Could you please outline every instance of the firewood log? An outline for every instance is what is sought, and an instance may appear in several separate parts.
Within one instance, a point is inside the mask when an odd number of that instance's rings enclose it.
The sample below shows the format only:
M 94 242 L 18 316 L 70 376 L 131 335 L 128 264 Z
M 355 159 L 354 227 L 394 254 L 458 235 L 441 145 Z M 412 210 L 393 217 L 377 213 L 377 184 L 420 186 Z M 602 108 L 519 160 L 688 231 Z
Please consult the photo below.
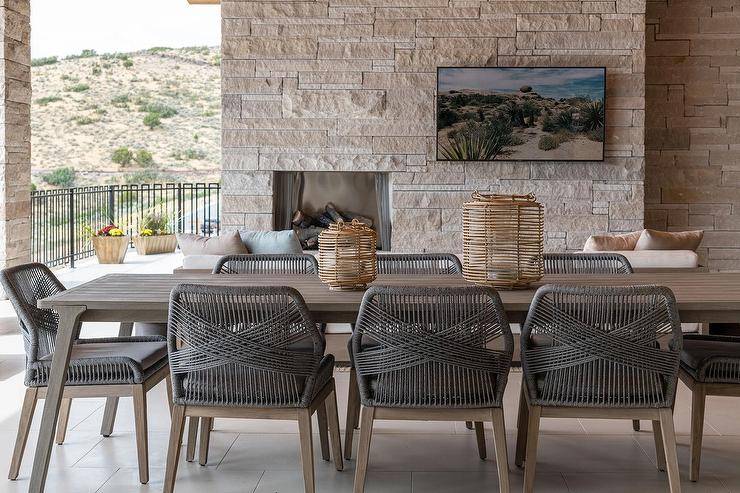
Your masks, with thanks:
M 373 221 L 371 218 L 364 216 L 360 214 L 346 211 L 342 213 L 345 215 L 349 221 L 355 219 L 369 227 L 373 228 Z
M 335 222 L 346 221 L 346 217 L 340 212 L 332 202 L 328 202 L 325 207 L 325 213 L 329 215 L 333 220 Z
M 304 242 L 313 237 L 317 237 L 325 228 L 318 226 L 310 226 L 306 228 L 299 228 L 295 230 L 297 236 L 300 241 Z

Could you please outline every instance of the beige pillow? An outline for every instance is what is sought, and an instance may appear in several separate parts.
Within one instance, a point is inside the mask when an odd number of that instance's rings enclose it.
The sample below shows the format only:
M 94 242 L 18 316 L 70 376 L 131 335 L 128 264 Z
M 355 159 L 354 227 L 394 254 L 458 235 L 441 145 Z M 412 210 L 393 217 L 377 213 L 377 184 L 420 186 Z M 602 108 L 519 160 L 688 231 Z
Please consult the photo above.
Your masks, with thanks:
M 632 233 L 609 235 L 593 235 L 588 238 L 584 246 L 583 251 L 589 252 L 608 251 L 617 251 L 634 250 L 637 243 L 643 231 L 630 232 Z
M 687 250 L 694 251 L 697 249 L 703 238 L 704 231 L 700 230 L 695 231 L 673 232 L 668 232 L 645 229 L 639 239 L 634 250 Z
M 207 237 L 194 234 L 177 233 L 177 240 L 183 254 L 187 256 L 192 255 L 220 255 L 243 254 L 249 253 L 246 247 L 240 237 L 238 231 L 220 233 L 220 236 Z

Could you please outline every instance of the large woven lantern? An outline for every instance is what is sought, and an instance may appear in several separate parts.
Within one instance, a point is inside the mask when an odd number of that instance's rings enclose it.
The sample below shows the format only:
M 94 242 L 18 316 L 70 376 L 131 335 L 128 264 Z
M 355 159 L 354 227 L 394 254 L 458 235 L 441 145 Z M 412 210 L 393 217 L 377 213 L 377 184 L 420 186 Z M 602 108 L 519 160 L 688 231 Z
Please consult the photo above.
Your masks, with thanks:
M 486 195 L 475 191 L 472 196 L 473 200 L 463 205 L 463 275 L 468 281 L 505 289 L 513 289 L 526 288 L 529 284 L 543 278 L 543 239 L 544 219 L 543 206 L 535 200 L 534 195 Z
M 333 290 L 356 290 L 363 289 L 376 278 L 377 272 L 376 250 L 377 236 L 375 231 L 354 218 L 351 223 L 339 221 L 330 225 L 328 229 L 321 232 L 318 239 L 319 255 L 319 278 Z

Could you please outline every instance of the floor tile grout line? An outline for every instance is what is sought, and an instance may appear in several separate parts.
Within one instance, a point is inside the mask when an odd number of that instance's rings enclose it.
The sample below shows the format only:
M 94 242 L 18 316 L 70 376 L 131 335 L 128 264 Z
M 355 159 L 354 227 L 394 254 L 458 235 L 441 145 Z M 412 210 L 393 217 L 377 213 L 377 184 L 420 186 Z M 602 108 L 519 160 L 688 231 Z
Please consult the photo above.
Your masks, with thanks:
M 99 493 L 105 486 L 118 472 L 122 470 L 122 468 L 118 466 L 109 477 L 105 479 L 98 489 L 95 490 L 95 493 Z
M 655 455 L 656 451 L 653 451 L 653 454 L 648 453 L 648 452 L 645 447 L 641 444 L 639 440 L 637 440 L 633 435 L 632 440 L 636 443 L 642 452 L 646 455 L 649 462 L 657 469 L 657 458 L 653 459 L 653 455 Z M 655 448 L 653 444 L 653 449 Z M 650 443 L 654 443 L 654 441 Z
M 236 433 L 234 438 L 224 454 L 221 458 L 216 466 L 217 470 L 221 465 L 233 447 L 234 445 L 241 435 L 240 433 Z
M 253 490 L 252 489 L 252 493 L 256 493 L 257 489 L 258 489 L 261 482 L 264 477 L 266 470 L 263 470 L 261 473 L 259 478 Z
M 572 490 L 568 482 L 564 472 L 561 472 L 559 473 L 566 487 L 566 490 L 569 492 L 573 491 Z

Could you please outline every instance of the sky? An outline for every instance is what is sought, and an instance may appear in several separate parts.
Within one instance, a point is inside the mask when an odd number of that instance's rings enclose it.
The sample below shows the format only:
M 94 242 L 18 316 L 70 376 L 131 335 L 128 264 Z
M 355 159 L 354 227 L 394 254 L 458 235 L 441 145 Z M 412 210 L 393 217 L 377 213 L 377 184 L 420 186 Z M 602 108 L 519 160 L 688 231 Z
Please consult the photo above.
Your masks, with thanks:
M 518 92 L 521 86 L 528 85 L 532 87 L 534 91 L 544 97 L 565 98 L 576 96 L 589 96 L 593 99 L 604 100 L 604 84 L 603 69 L 599 68 L 445 68 L 439 70 L 439 91 L 467 89 L 474 89 L 507 93 Z
M 31 5 L 31 50 L 33 58 L 52 56 L 62 57 L 79 53 L 84 49 L 93 49 L 99 53 L 128 52 L 159 46 L 173 47 L 198 46 L 220 46 L 220 7 L 216 5 L 191 5 L 184 0 L 32 0 Z

